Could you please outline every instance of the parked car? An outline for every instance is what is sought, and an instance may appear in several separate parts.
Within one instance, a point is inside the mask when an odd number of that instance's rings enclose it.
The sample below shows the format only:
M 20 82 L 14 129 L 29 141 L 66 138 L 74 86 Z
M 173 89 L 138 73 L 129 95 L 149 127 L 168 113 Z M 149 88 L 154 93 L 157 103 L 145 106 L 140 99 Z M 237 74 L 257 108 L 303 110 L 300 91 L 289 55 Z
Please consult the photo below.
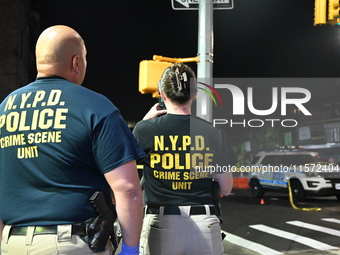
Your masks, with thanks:
M 257 197 L 262 197 L 267 190 L 281 190 L 288 192 L 288 182 L 290 184 L 294 201 L 302 201 L 309 196 L 336 196 L 339 201 L 340 199 L 340 166 L 328 163 L 323 160 L 317 152 L 301 151 L 275 151 L 260 153 L 253 159 L 250 166 L 251 172 L 248 178 L 248 182 L 251 189 L 252 196 Z

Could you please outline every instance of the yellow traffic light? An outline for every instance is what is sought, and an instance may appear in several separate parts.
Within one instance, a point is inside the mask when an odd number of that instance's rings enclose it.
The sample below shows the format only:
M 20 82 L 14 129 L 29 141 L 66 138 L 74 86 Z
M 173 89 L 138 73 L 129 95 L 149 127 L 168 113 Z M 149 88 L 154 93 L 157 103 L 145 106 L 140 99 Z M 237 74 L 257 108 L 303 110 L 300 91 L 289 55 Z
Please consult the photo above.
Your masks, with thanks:
M 158 61 L 148 60 L 144 60 L 140 62 L 139 71 L 139 91 L 143 94 L 148 93 L 152 93 L 153 98 L 154 97 L 158 97 L 158 82 L 160 79 L 162 74 L 166 68 L 172 65 L 172 63 L 168 62 Z
M 198 62 L 198 57 L 184 58 L 173 58 L 156 55 L 154 55 L 152 60 L 144 60 L 140 62 L 139 71 L 139 91 L 143 94 L 148 93 L 152 93 L 152 97 L 159 97 L 158 90 L 158 82 L 160 79 L 162 74 L 166 68 L 170 66 L 174 63 L 193 62 Z
M 326 0 L 315 0 L 314 17 L 314 25 L 326 24 L 327 23 L 326 18 Z
M 329 21 L 338 20 L 336 19 L 340 17 L 340 0 L 328 0 L 328 19 Z

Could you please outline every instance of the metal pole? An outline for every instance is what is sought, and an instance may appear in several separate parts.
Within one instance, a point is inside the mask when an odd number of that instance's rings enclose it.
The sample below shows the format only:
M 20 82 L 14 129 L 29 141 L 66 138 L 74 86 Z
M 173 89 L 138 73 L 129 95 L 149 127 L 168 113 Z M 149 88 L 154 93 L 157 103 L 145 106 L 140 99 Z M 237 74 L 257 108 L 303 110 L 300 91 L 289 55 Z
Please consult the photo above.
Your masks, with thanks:
M 197 80 L 208 84 L 212 86 L 213 60 L 213 4 L 212 0 L 199 0 L 199 6 L 198 47 L 198 57 L 197 76 Z M 210 122 L 212 121 L 212 101 L 208 94 L 201 90 L 198 90 L 197 98 L 196 103 L 196 114 L 197 116 Z

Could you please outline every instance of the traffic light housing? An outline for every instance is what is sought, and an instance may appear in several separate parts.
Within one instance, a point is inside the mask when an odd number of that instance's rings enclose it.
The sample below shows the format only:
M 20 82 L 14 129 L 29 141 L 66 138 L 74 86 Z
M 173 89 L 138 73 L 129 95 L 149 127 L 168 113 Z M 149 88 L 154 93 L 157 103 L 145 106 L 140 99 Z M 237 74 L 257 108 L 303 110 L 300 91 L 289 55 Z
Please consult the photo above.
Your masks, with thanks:
M 340 0 L 328 0 L 328 20 L 332 22 L 337 21 L 337 20 L 340 16 Z
M 176 63 L 193 62 L 198 62 L 198 56 L 194 57 L 186 58 L 174 58 L 166 57 L 158 55 L 154 55 L 152 60 L 144 60 L 140 62 L 139 71 L 139 91 L 143 94 L 148 93 L 152 93 L 152 96 L 155 98 L 159 97 L 158 88 L 158 82 L 166 68 Z
M 331 25 L 340 25 L 340 0 L 315 0 L 314 17 L 314 25 L 330 24 Z
M 158 93 L 158 81 L 160 80 L 161 76 L 165 69 L 173 64 L 173 63 L 161 61 L 148 60 L 144 60 L 140 62 L 139 69 L 139 91 L 143 94 L 148 93 L 152 93 L 152 97 L 156 98 L 159 96 Z
M 315 0 L 314 17 L 314 25 L 318 25 L 325 24 L 327 23 L 326 16 L 326 0 Z

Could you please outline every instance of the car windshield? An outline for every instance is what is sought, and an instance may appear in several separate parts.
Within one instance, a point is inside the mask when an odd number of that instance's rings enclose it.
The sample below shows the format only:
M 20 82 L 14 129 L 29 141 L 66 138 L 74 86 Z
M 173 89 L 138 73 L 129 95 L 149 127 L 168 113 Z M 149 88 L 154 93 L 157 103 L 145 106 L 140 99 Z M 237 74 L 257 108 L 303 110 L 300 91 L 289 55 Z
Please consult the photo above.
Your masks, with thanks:
M 319 155 L 305 154 L 298 154 L 294 155 L 284 155 L 282 159 L 284 159 L 283 160 L 282 164 L 287 165 L 302 165 L 315 162 L 327 162 L 326 160 L 322 159 Z
M 255 164 L 260 158 L 260 156 L 256 156 L 251 160 L 250 164 Z

